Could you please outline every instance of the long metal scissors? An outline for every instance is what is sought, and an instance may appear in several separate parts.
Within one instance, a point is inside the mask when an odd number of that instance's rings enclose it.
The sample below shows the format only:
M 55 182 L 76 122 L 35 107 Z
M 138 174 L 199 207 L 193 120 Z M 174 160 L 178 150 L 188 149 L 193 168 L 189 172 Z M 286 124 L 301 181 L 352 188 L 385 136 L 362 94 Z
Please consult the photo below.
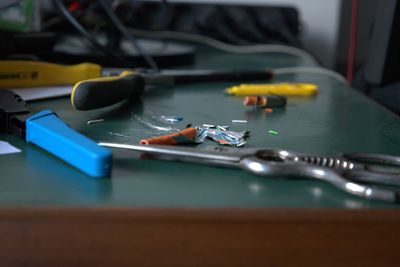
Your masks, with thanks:
M 108 143 L 98 143 L 102 146 L 125 149 L 141 152 L 155 159 L 197 163 L 227 167 L 239 168 L 260 176 L 274 176 L 307 177 L 325 181 L 350 194 L 369 199 L 391 202 L 400 202 L 400 192 L 387 187 L 379 187 L 376 185 L 400 186 L 400 157 L 391 155 L 360 153 L 351 153 L 330 157 L 323 157 L 306 155 L 299 153 L 276 149 L 241 149 L 225 147 L 215 147 L 197 148 L 153 145 L 149 146 Z

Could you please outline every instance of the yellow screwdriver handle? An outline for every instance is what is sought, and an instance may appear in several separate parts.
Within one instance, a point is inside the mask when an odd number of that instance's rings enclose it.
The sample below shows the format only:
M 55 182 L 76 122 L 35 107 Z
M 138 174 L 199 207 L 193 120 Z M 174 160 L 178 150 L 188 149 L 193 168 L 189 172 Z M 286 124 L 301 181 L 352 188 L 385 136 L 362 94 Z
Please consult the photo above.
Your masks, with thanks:
M 244 84 L 237 86 L 231 87 L 226 90 L 228 94 L 233 95 L 264 95 L 271 94 L 291 96 L 307 96 L 317 94 L 318 86 L 314 84 L 298 83 L 299 84 L 291 83 L 281 83 L 279 84 Z
M 93 78 L 101 76 L 101 66 L 90 63 L 84 63 L 67 66 L 56 64 L 37 61 L 11 60 L 0 60 L 0 88 L 15 88 L 32 87 L 49 86 L 72 85 L 79 81 Z

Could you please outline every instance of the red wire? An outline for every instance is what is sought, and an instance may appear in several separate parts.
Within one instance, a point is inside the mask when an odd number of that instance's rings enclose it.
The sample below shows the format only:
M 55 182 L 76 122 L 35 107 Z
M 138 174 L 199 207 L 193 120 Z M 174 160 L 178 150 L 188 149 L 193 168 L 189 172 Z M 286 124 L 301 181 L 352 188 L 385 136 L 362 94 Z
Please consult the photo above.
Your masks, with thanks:
M 352 83 L 354 71 L 354 67 L 356 50 L 357 27 L 358 3 L 358 0 L 352 0 L 351 15 L 350 31 L 349 38 L 348 54 L 347 69 L 347 79 L 350 85 Z

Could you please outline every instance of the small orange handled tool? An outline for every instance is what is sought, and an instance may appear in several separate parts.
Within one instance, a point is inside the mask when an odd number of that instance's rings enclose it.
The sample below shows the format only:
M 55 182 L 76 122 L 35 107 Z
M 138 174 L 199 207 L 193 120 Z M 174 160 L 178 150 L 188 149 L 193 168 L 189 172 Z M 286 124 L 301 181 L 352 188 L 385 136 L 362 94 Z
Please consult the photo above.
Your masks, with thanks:
M 147 139 L 140 140 L 140 144 L 145 145 L 151 145 L 155 144 L 160 145 L 174 145 L 178 143 L 186 142 L 194 140 L 197 134 L 197 129 L 195 128 L 188 128 L 179 132 L 166 135 Z

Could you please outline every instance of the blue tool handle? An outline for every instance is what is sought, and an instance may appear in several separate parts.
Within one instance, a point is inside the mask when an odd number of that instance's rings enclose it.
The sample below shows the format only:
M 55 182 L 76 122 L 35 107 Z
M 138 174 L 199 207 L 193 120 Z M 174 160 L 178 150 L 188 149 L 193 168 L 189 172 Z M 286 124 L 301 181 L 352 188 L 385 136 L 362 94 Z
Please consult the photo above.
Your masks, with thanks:
M 49 152 L 85 173 L 91 176 L 99 178 L 109 176 L 111 171 L 111 165 L 112 155 L 109 149 L 101 147 L 91 140 L 75 131 L 58 118 L 56 114 L 50 110 L 44 110 L 30 117 L 26 121 L 26 142 L 34 144 Z

